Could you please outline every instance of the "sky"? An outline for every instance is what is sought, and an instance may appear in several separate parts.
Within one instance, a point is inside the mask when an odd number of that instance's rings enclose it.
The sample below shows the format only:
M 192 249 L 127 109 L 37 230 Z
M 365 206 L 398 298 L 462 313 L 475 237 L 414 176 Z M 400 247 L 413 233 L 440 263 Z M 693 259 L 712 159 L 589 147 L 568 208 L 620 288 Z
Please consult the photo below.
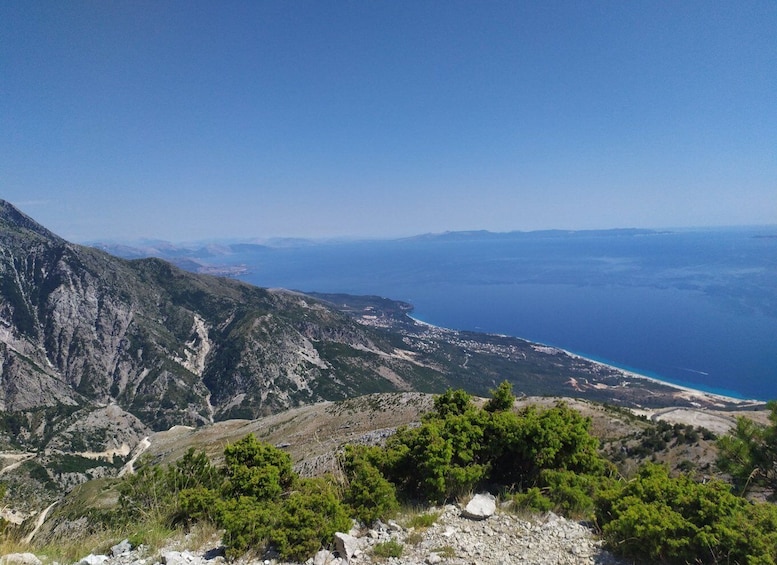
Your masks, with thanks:
M 0 3 L 0 195 L 53 231 L 74 242 L 159 238 L 175 242 L 280 237 L 392 237 L 453 230 L 601 229 L 777 224 L 777 3 L 773 1 L 489 1 L 427 0 L 71 1 L 8 0 Z

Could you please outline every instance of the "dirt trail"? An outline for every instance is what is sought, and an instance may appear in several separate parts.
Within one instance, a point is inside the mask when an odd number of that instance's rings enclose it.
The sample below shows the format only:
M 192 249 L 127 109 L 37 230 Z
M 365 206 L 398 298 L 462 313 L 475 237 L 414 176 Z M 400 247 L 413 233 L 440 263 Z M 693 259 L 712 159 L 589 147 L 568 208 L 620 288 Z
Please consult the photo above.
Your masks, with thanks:
M 37 533 L 45 521 L 46 518 L 51 510 L 58 502 L 54 502 L 41 512 L 38 516 L 36 520 L 35 525 L 33 529 L 24 539 L 24 543 L 29 544 Z
M 151 446 L 151 442 L 149 441 L 149 437 L 145 437 L 135 448 L 135 453 L 131 459 L 123 466 L 118 475 L 120 477 L 128 473 L 134 473 L 134 464 L 141 455 Z

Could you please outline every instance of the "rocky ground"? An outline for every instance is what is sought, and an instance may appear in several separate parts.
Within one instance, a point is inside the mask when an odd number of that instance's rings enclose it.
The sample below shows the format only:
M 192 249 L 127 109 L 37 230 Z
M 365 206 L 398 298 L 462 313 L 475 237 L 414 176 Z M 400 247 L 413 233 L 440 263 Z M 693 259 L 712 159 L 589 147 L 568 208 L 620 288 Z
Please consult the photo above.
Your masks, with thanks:
M 504 509 L 496 509 L 493 515 L 485 517 L 467 515 L 467 509 L 452 504 L 429 511 L 439 513 L 436 521 L 429 527 L 409 527 L 401 520 L 378 525 L 371 529 L 353 530 L 348 534 L 337 534 L 333 551 L 323 550 L 304 565 L 371 565 L 379 563 L 390 565 L 475 565 L 504 565 L 516 563 L 531 565 L 616 565 L 622 563 L 602 548 L 602 543 L 586 525 L 554 515 L 519 515 Z M 88 555 L 78 565 L 152 565 L 159 563 L 170 565 L 221 565 L 227 562 L 217 539 L 198 549 L 185 549 L 186 542 L 179 542 L 152 553 L 143 547 L 131 548 L 126 541 L 114 546 L 108 555 Z M 1 564 L 41 565 L 32 554 L 3 556 Z M 273 555 L 240 559 L 236 565 L 281 565 Z M 383 557 L 379 555 L 381 548 L 393 542 L 402 547 L 400 557 Z

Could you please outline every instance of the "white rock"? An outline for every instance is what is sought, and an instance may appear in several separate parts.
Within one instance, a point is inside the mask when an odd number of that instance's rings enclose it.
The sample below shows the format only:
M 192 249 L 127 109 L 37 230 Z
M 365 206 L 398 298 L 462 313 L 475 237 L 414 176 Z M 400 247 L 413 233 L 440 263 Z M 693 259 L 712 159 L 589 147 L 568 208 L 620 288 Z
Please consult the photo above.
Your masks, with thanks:
M 359 547 L 358 539 L 349 534 L 338 532 L 335 535 L 335 547 L 341 558 L 343 558 L 349 563 L 357 551 Z
M 111 549 L 111 553 L 113 557 L 119 557 L 117 556 L 128 554 L 132 549 L 131 545 L 128 539 L 125 539 L 118 544 L 114 545 Z
M 5 565 L 42 565 L 42 563 L 33 553 L 11 553 L 0 557 L 0 564 Z
M 350 535 L 354 537 L 358 537 L 360 533 L 360 528 L 358 524 L 354 521 L 348 533 Z
M 313 565 L 327 565 L 332 561 L 333 557 L 331 553 L 327 550 L 321 550 L 314 556 L 313 561 Z
M 428 565 L 435 565 L 440 564 L 442 560 L 441 556 L 436 553 L 432 552 L 426 557 L 425 562 Z
M 191 565 L 197 563 L 202 563 L 202 559 L 188 551 L 178 552 L 180 551 L 167 551 L 161 553 L 161 562 L 166 565 Z
M 494 514 L 496 510 L 496 498 L 490 494 L 487 493 L 483 494 L 478 494 L 473 497 L 462 512 L 462 515 L 467 518 L 478 520 L 486 519 Z
M 105 555 L 98 555 L 90 554 L 83 558 L 78 562 L 78 565 L 104 565 L 107 560 L 108 562 L 109 557 Z
M 403 531 L 405 529 L 399 524 L 393 520 L 389 520 L 388 523 L 388 528 L 390 531 L 399 532 Z

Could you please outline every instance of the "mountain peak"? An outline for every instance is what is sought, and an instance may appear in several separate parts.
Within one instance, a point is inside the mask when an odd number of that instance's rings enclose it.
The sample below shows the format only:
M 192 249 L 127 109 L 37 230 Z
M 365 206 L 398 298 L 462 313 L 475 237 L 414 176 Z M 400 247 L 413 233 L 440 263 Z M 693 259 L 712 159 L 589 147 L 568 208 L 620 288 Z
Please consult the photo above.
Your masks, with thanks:
M 41 225 L 14 206 L 10 202 L 0 199 L 0 226 L 3 230 L 32 232 L 47 239 L 61 240 L 61 238 Z

